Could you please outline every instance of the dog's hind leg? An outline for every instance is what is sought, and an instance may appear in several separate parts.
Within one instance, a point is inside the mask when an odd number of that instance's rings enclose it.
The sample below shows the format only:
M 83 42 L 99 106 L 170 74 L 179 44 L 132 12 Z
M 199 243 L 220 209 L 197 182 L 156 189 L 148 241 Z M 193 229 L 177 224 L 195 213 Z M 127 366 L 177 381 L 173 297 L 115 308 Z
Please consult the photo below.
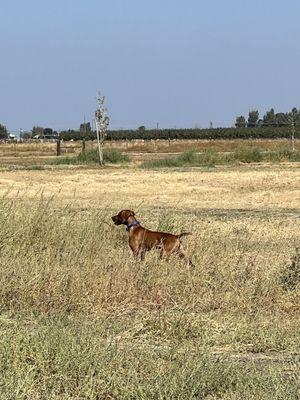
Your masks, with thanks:
M 170 254 L 165 251 L 163 247 L 160 252 L 160 260 L 166 260 L 168 263 L 170 259 Z
M 190 259 L 186 254 L 183 249 L 179 247 L 177 251 L 176 252 L 176 253 L 180 259 L 185 260 L 187 262 L 188 266 L 195 268 L 195 266 Z

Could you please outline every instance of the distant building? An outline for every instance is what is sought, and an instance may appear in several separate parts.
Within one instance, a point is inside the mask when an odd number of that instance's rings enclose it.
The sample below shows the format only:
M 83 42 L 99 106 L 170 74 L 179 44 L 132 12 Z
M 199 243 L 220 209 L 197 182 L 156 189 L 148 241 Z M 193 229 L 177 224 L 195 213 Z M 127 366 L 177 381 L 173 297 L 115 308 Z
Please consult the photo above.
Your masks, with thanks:
M 90 122 L 86 122 L 88 123 L 84 123 L 80 124 L 80 133 L 92 132 L 91 131 L 91 126 Z

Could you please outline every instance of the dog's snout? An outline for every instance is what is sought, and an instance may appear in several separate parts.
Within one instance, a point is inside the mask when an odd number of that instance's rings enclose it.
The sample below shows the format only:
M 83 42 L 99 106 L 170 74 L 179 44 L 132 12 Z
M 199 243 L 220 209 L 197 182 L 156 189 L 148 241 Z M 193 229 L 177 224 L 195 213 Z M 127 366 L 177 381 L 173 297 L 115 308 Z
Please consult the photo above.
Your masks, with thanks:
M 111 217 L 113 222 L 115 223 L 113 224 L 119 225 L 123 222 L 121 221 L 119 216 L 117 215 Z

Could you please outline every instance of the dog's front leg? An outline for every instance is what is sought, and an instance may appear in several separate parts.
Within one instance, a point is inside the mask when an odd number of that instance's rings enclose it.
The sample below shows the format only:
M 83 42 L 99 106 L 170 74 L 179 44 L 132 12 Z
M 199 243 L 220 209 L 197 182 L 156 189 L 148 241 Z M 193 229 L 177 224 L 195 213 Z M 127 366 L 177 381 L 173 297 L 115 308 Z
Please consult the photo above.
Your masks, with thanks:
M 145 249 L 144 249 L 140 247 L 138 248 L 133 250 L 133 253 L 135 261 L 143 261 L 145 258 Z

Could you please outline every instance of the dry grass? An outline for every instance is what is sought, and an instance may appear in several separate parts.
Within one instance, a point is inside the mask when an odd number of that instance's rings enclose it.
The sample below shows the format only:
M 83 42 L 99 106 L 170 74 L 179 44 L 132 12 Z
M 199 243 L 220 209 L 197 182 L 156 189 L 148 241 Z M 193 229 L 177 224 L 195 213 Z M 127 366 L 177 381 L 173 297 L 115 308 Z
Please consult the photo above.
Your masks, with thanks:
M 257 148 L 261 150 L 277 151 L 281 149 L 291 148 L 291 144 L 289 140 L 286 139 L 268 140 L 261 139 L 245 140 L 234 139 L 236 140 L 173 140 L 171 141 L 163 140 L 116 142 L 107 142 L 108 146 L 116 147 L 121 149 L 124 151 L 142 153 L 151 153 L 155 155 L 162 153 L 179 153 L 192 150 L 198 152 L 202 152 L 206 150 L 211 150 L 219 152 L 230 152 L 247 148 Z M 295 148 L 300 150 L 300 141 L 296 140 L 296 146 Z
M 271 167 L 171 171 L 145 171 L 137 169 L 58 169 L 43 171 L 2 171 L 0 181 L 1 264 L 0 306 L 2 313 L 0 328 L 4 339 L 0 347 L 0 367 L 3 372 L 0 382 L 2 398 L 93 399 L 205 399 L 299 398 L 300 285 L 290 289 L 282 285 L 282 277 L 290 267 L 300 240 L 300 182 L 297 164 Z M 146 262 L 137 265 L 133 262 L 124 229 L 111 225 L 110 215 L 124 207 L 136 209 L 141 222 L 149 228 L 173 231 L 191 230 L 193 235 L 185 244 L 197 267 L 192 271 L 174 257 L 170 263 L 160 262 L 155 251 L 148 255 Z
M 155 159 L 164 157 L 168 154 L 173 154 L 191 150 L 198 152 L 202 152 L 208 150 L 219 152 L 230 152 L 242 150 L 246 148 L 256 148 L 262 150 L 275 151 L 291 149 L 291 144 L 289 140 L 282 139 L 276 140 L 181 140 L 170 141 L 164 140 L 141 141 L 137 140 L 131 141 L 108 141 L 105 145 L 108 149 L 112 148 L 131 153 L 134 162 L 138 162 L 150 159 Z M 28 165 L 29 163 L 44 164 L 50 158 L 56 156 L 56 143 L 38 143 L 0 143 L 0 164 L 5 165 Z M 80 153 L 82 146 L 82 142 L 64 142 L 61 146 L 61 155 L 76 154 Z M 96 148 L 96 142 L 86 142 L 86 148 Z M 300 151 L 300 141 L 296 140 L 296 144 L 295 148 Z
M 127 206 L 135 209 L 142 202 L 146 208 L 151 208 L 159 211 L 172 210 L 175 206 L 182 214 L 187 210 L 202 210 L 215 212 L 219 210 L 237 210 L 260 213 L 264 212 L 277 213 L 283 212 L 285 216 L 289 211 L 298 210 L 300 192 L 299 163 L 273 166 L 250 166 L 226 168 L 202 169 L 185 169 L 169 171 L 146 171 L 128 168 L 82 169 L 73 168 L 53 169 L 38 171 L 2 171 L 0 178 L 0 195 L 5 195 L 13 198 L 18 196 L 24 200 L 37 198 L 39 192 L 43 192 L 45 197 L 55 195 L 55 200 L 64 203 L 72 202 L 72 205 L 95 207 L 101 206 L 105 208 L 118 209 Z

